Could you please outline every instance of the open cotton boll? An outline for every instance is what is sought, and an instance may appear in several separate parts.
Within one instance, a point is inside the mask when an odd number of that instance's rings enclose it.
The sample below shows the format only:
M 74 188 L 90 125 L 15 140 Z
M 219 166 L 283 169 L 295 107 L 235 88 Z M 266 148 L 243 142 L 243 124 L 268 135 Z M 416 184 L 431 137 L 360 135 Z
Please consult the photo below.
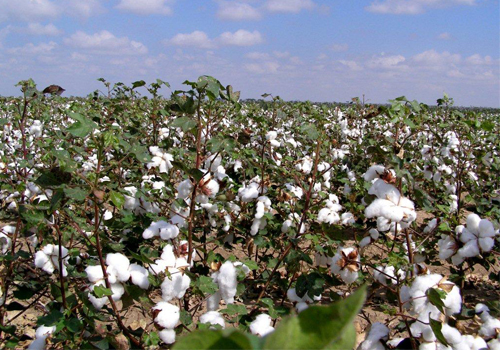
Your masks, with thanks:
M 313 165 L 313 161 L 311 157 L 310 156 L 306 156 L 302 158 L 300 162 L 295 165 L 295 168 L 299 171 L 305 174 L 309 174 L 312 170 Z
M 161 236 L 162 239 L 166 240 L 175 238 L 179 234 L 179 230 L 177 226 L 171 224 L 163 220 L 159 220 L 159 221 L 151 223 L 149 227 L 144 230 L 143 235 L 143 239 L 148 239 L 152 238 L 156 236 Z
M 218 309 L 219 307 L 220 302 L 222 299 L 220 292 L 221 291 L 218 291 L 214 293 L 214 294 L 207 298 L 207 310 L 210 311 L 214 311 Z
M 355 219 L 353 214 L 349 212 L 345 212 L 347 213 L 343 213 L 340 218 L 341 220 L 341 224 L 344 225 L 351 225 L 355 223 Z
M 473 233 L 479 233 L 479 225 L 481 220 L 479 216 L 476 214 L 472 213 L 468 215 L 466 221 L 466 226 L 469 231 Z
M 386 326 L 379 322 L 372 323 L 372 325 L 368 334 L 366 338 L 360 345 L 356 350 L 385 350 L 385 347 L 380 340 L 387 340 L 389 334 L 389 330 Z
M 132 283 L 138 286 L 143 289 L 148 289 L 150 284 L 148 277 L 149 275 L 148 270 L 141 266 L 137 264 L 134 263 L 129 266 L 130 275 Z
M 234 301 L 234 296 L 236 295 L 237 283 L 237 276 L 236 269 L 231 261 L 226 261 L 220 268 L 218 272 L 217 281 L 222 299 L 228 304 L 232 304 Z
M 44 350 L 46 346 L 46 341 L 47 337 L 48 337 L 55 332 L 56 328 L 56 326 L 48 327 L 42 325 L 36 329 L 34 341 L 29 345 L 27 349 L 30 350 Z
M 500 330 L 500 319 L 498 319 L 492 316 L 488 313 L 485 313 L 483 317 L 481 317 L 481 318 L 483 322 L 479 330 L 479 334 L 484 337 L 489 338 L 495 337 L 499 334 Z
M 381 174 L 383 174 L 385 170 L 385 167 L 381 165 L 372 165 L 365 173 L 363 176 L 364 180 L 368 182 L 370 182 L 375 179 L 379 178 Z
M 254 182 L 251 182 L 248 186 L 241 188 L 238 190 L 238 194 L 241 200 L 242 201 L 246 203 L 250 202 L 257 198 L 259 195 L 259 184 Z
M 179 183 L 177 187 L 177 198 L 185 199 L 191 194 L 193 187 L 191 180 L 187 179 Z
M 477 350 L 488 349 L 488 345 L 483 339 L 479 337 L 475 337 L 471 335 L 462 335 L 462 339 L 461 340 L 463 344 L 463 349 L 466 350 Z M 492 349 L 491 346 L 490 349 Z
M 94 265 L 92 266 L 88 266 L 85 270 L 85 271 L 90 282 L 95 283 L 103 279 L 104 277 L 102 269 L 103 268 L 99 265 Z
M 343 248 L 339 247 L 338 251 L 331 260 L 331 264 L 330 268 L 332 273 L 339 274 L 341 278 L 344 282 L 349 284 L 354 282 L 358 279 L 359 262 L 360 260 L 358 252 L 354 247 L 347 248 Z
M 172 344 L 175 342 L 176 338 L 176 333 L 174 329 L 164 329 L 160 331 L 159 330 L 158 334 L 161 340 L 166 344 Z
M 152 309 L 161 311 L 156 315 L 154 320 L 156 324 L 164 328 L 171 329 L 175 328 L 175 327 L 179 321 L 180 317 L 180 311 L 179 307 L 169 303 L 165 301 L 163 301 L 156 304 Z
M 204 314 L 200 316 L 199 321 L 201 323 L 214 325 L 218 325 L 223 329 L 225 329 L 225 321 L 221 314 L 217 311 L 209 311 Z M 211 329 L 215 329 L 215 327 L 211 327 Z
M 15 233 L 16 229 L 13 225 L 7 225 L 0 228 L 0 247 L 2 254 L 6 254 L 6 252 L 10 249 L 11 245 L 11 240 L 8 235 L 11 235 Z
M 489 350 L 500 350 L 500 338 L 496 338 L 491 340 L 487 343 L 488 347 Z M 483 348 L 480 348 L 480 350 L 483 350 Z
M 250 325 L 250 332 L 255 335 L 257 335 L 263 337 L 270 333 L 274 331 L 274 327 L 271 326 L 271 324 L 272 320 L 270 316 L 266 314 L 259 314 L 255 319 Z
M 67 271 L 66 266 L 69 260 L 68 251 L 65 247 L 60 247 L 57 245 L 50 244 L 45 246 L 42 250 L 38 251 L 35 255 L 34 263 L 36 267 L 40 268 L 51 275 L 55 270 L 59 270 L 59 250 L 61 250 L 62 262 L 62 273 L 63 277 L 67 277 Z
M 189 277 L 176 268 L 168 268 L 169 276 L 167 275 L 161 285 L 162 293 L 162 300 L 169 301 L 175 298 L 181 299 L 184 295 L 186 291 L 189 286 L 191 281 Z
M 106 264 L 108 265 L 107 272 L 110 283 L 115 283 L 111 279 L 112 275 L 115 275 L 117 281 L 123 282 L 127 281 L 130 277 L 130 272 L 129 270 L 130 262 L 128 258 L 122 254 L 118 253 L 109 253 L 106 257 Z
M 449 258 L 458 251 L 458 244 L 455 239 L 451 236 L 445 236 L 439 240 L 437 244 L 438 244 L 439 254 L 439 258 L 445 260 Z
M 373 183 L 368 192 L 370 194 L 375 195 L 379 198 L 386 199 L 394 203 L 398 203 L 400 199 L 401 195 L 399 190 L 394 186 L 385 182 L 384 180 L 380 179 L 376 179 Z
M 158 167 L 160 173 L 166 173 L 173 168 L 171 161 L 173 161 L 173 156 L 170 154 L 163 151 L 157 146 L 149 146 L 149 150 L 153 157 L 151 162 L 147 163 L 147 168 L 150 169 L 154 167 Z
M 204 163 L 204 167 L 212 172 L 215 172 L 221 164 L 222 158 L 220 155 L 214 154 L 213 154 L 206 159 Z

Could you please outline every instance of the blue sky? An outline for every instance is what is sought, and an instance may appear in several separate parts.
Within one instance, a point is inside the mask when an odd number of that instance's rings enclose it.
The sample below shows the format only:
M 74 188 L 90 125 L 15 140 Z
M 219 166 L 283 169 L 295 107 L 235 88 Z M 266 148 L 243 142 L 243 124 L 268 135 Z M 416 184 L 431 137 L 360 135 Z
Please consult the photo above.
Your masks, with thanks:
M 19 89 L 14 86 L 20 80 L 33 78 L 40 88 L 54 83 L 66 88 L 65 95 L 86 95 L 104 86 L 96 80 L 101 77 L 111 82 L 130 83 L 137 80 L 152 82 L 157 78 L 170 82 L 173 89 L 181 89 L 183 80 L 194 80 L 201 75 L 211 75 L 243 92 L 242 98 L 255 98 L 264 93 L 278 95 L 287 100 L 301 100 L 345 102 L 356 96 L 364 96 L 369 102 L 382 103 L 401 95 L 431 104 L 446 93 L 455 99 L 455 105 L 500 107 L 500 5 L 498 0 L 369 0 L 363 1 L 283 0 L 0 0 L 0 95 L 18 95 Z

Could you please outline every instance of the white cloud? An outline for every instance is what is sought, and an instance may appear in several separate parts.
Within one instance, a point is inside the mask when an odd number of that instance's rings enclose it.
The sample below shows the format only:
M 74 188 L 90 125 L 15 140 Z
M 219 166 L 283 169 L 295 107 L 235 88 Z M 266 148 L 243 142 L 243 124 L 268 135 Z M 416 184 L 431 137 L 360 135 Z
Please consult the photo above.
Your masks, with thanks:
M 79 31 L 64 40 L 65 44 L 73 47 L 82 49 L 90 53 L 116 55 L 142 55 L 147 53 L 147 48 L 140 42 L 130 40 L 128 37 L 124 37 L 118 38 L 111 33 L 105 30 L 98 33 L 90 34 L 80 31 Z
M 105 12 L 105 10 L 98 0 L 65 0 L 64 5 L 65 10 L 68 14 L 80 17 L 88 18 L 95 15 Z
M 461 61 L 461 56 L 458 54 L 452 54 L 447 51 L 444 51 L 440 53 L 433 49 L 431 50 L 425 51 L 412 57 L 412 60 L 418 64 L 416 65 L 433 66 L 441 66 L 445 65 L 456 64 Z
M 280 68 L 280 64 L 276 62 L 263 62 L 261 63 L 254 63 L 246 64 L 245 63 L 244 68 L 251 73 L 260 74 L 272 74 L 277 73 L 279 68 Z
M 48 18 L 55 18 L 61 13 L 61 9 L 54 2 L 47 0 L 0 0 L 0 21 L 5 21 L 9 20 L 12 21 L 18 20 L 31 22 L 32 21 L 44 20 Z
M 257 31 L 250 32 L 245 30 L 241 29 L 233 33 L 231 32 L 224 32 L 219 36 L 218 40 L 222 45 L 229 46 L 251 46 L 259 44 L 263 42 L 262 35 Z
M 308 10 L 313 8 L 316 4 L 311 0 L 268 0 L 265 5 L 266 9 L 271 12 L 284 13 L 298 13 L 303 10 Z
M 364 9 L 370 12 L 385 14 L 406 14 L 411 15 L 423 13 L 430 9 L 439 8 L 443 8 L 452 6 L 465 5 L 471 6 L 476 4 L 477 0 L 378 0 L 373 2 Z
M 245 57 L 254 60 L 267 60 L 271 58 L 271 57 L 268 53 L 256 52 L 251 52 L 247 54 L 246 53 Z
M 466 58 L 465 61 L 467 64 L 475 66 L 490 65 L 492 65 L 494 62 L 491 56 L 485 56 L 483 57 L 477 53 Z
M 52 42 L 46 43 L 41 43 L 37 45 L 33 44 L 34 43 L 29 43 L 21 47 L 17 47 L 6 50 L 9 54 L 18 55 L 33 55 L 48 54 L 52 52 L 58 45 L 54 42 L 50 41 Z
M 171 1 L 167 0 L 121 0 L 119 4 L 115 7 L 118 9 L 127 12 L 129 12 L 141 15 L 149 15 L 153 14 L 168 15 L 172 15 L 172 8 L 167 4 Z
M 348 50 L 349 48 L 348 44 L 334 44 L 330 46 L 330 49 L 335 52 L 344 52 Z
M 360 71 L 364 69 L 356 62 L 352 60 L 338 60 L 337 62 L 348 68 L 352 71 Z
M 367 62 L 367 67 L 374 69 L 393 69 L 397 67 L 400 68 L 404 68 L 405 66 L 400 64 L 402 63 L 406 60 L 404 56 L 400 55 L 393 55 L 389 56 L 382 56 L 374 57 Z
M 43 25 L 39 23 L 30 23 L 27 28 L 23 28 L 19 31 L 25 32 L 31 35 L 50 36 L 55 36 L 59 35 L 63 33 L 63 31 L 58 29 L 54 24 L 50 23 L 46 25 Z
M 180 33 L 176 35 L 168 41 L 169 44 L 177 46 L 185 47 L 210 48 L 214 46 L 212 41 L 205 32 L 201 31 L 195 31 L 188 34 L 184 34 Z
M 436 37 L 439 39 L 442 40 L 451 40 L 452 38 L 451 34 L 447 32 L 444 32 L 440 34 Z
M 219 8 L 218 7 L 217 16 L 218 18 L 224 20 L 236 21 L 249 20 L 258 20 L 262 18 L 261 12 L 247 3 L 236 1 L 227 1 L 223 0 L 218 2 Z

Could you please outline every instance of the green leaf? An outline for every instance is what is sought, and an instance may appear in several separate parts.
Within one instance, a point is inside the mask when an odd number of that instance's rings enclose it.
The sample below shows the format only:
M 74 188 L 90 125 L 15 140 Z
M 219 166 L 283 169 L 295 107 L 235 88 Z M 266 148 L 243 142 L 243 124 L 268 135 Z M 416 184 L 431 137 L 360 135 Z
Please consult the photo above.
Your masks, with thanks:
M 180 338 L 172 348 L 175 350 L 201 349 L 199 350 L 212 349 L 258 349 L 260 341 L 255 335 L 247 334 L 235 329 L 227 329 L 225 330 L 220 330 L 216 331 L 212 330 L 206 330 L 194 332 Z
M 430 322 L 431 329 L 433 330 L 434 334 L 436 337 L 443 345 L 448 346 L 450 346 L 449 345 L 446 339 L 442 333 L 442 326 L 441 322 L 429 318 Z
M 315 125 L 310 123 L 304 125 L 300 128 L 301 132 L 302 133 L 306 135 L 308 139 L 313 140 L 311 141 L 317 140 L 317 139 L 319 136 L 319 132 Z
M 125 202 L 125 198 L 124 195 L 116 191 L 111 191 L 110 194 L 110 199 L 114 206 L 120 209 L 122 208 Z
M 192 118 L 191 117 L 183 116 L 184 117 L 179 117 L 173 120 L 170 124 L 170 126 L 175 127 L 179 127 L 185 132 L 186 132 L 192 129 L 197 126 L 197 122 Z
M 39 317 L 37 321 L 37 325 L 39 326 L 43 325 L 48 327 L 57 324 L 64 316 L 59 310 L 53 309 L 48 315 L 41 317 Z
M 318 296 L 323 292 L 323 288 L 325 281 L 321 274 L 317 272 L 313 272 L 307 275 L 302 274 L 297 280 L 296 288 L 297 296 L 302 297 L 307 293 L 309 297 L 313 298 L 314 296 Z
M 35 225 L 43 221 L 45 217 L 43 212 L 38 210 L 28 209 L 26 205 L 20 206 L 20 213 L 23 218 L 29 223 Z
M 312 306 L 302 312 L 296 317 L 288 317 L 283 320 L 273 333 L 267 336 L 264 345 L 264 349 L 341 349 L 339 348 L 351 349 L 354 347 L 356 339 L 352 329 L 353 322 L 357 314 L 362 307 L 366 296 L 366 286 L 365 285 L 346 299 L 338 302 L 327 307 L 317 306 Z
M 250 270 L 256 270 L 258 269 L 258 265 L 255 261 L 251 260 L 247 260 L 242 263 L 247 266 Z
M 24 287 L 19 287 L 13 293 L 15 298 L 21 300 L 25 300 L 29 299 L 34 295 L 34 291 L 30 288 Z
M 65 195 L 70 198 L 77 201 L 81 201 L 85 200 L 87 196 L 87 192 L 81 188 L 78 187 L 72 188 L 65 187 L 64 190 Z
M 147 85 L 145 84 L 147 83 L 143 80 L 141 80 L 139 81 L 133 82 L 132 85 L 132 89 L 133 89 Z
M 215 293 L 218 289 L 218 284 L 214 283 L 212 278 L 207 276 L 200 276 L 197 282 L 198 287 L 203 293 L 211 295 Z
M 230 152 L 233 151 L 236 143 L 234 139 L 230 137 L 214 137 L 208 141 L 208 145 L 211 152 L 214 153 L 222 151 Z
M 153 331 L 148 334 L 146 333 L 144 336 L 144 345 L 148 347 L 155 346 L 156 346 L 159 344 L 160 340 L 158 333 Z
M 68 330 L 73 333 L 79 333 L 81 330 L 83 326 L 83 325 L 82 321 L 77 318 L 71 318 L 65 322 L 65 325 Z
M 249 313 L 244 305 L 229 304 L 226 309 L 222 310 L 221 312 L 230 316 L 238 314 L 239 315 L 245 315 Z
M 69 126 L 66 130 L 74 136 L 77 137 L 83 138 L 96 128 L 97 128 L 97 124 L 91 120 L 80 114 L 76 113 L 69 113 L 69 116 L 73 119 L 77 121 Z
M 96 297 L 100 298 L 104 296 L 112 296 L 113 294 L 112 290 L 104 287 L 105 286 L 96 285 L 93 291 L 96 296 Z
M 427 297 L 432 305 L 436 306 L 440 312 L 444 314 L 445 313 L 444 311 L 445 305 L 442 298 L 444 297 L 445 299 L 446 295 L 442 296 L 438 290 L 434 288 L 429 288 L 426 292 Z M 445 293 L 444 290 L 443 293 Z

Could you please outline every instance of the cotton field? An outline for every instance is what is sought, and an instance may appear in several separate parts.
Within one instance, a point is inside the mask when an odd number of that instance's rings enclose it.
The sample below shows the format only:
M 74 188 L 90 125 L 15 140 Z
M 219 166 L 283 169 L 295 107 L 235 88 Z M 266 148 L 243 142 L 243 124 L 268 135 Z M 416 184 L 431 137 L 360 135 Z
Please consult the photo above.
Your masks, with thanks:
M 203 76 L 165 99 L 169 86 L 161 80 L 147 86 L 142 80 L 129 87 L 117 83 L 106 96 L 97 91 L 86 98 L 43 97 L 32 81 L 22 81 L 24 98 L 2 98 L 0 108 L 0 338 L 4 348 L 118 348 L 240 348 L 477 349 L 500 349 L 500 224 L 500 111 L 456 108 L 446 95 L 433 107 L 400 97 L 383 106 L 366 105 L 356 100 L 347 104 L 293 103 L 268 95 L 257 101 L 239 101 L 239 93 L 211 77 Z

